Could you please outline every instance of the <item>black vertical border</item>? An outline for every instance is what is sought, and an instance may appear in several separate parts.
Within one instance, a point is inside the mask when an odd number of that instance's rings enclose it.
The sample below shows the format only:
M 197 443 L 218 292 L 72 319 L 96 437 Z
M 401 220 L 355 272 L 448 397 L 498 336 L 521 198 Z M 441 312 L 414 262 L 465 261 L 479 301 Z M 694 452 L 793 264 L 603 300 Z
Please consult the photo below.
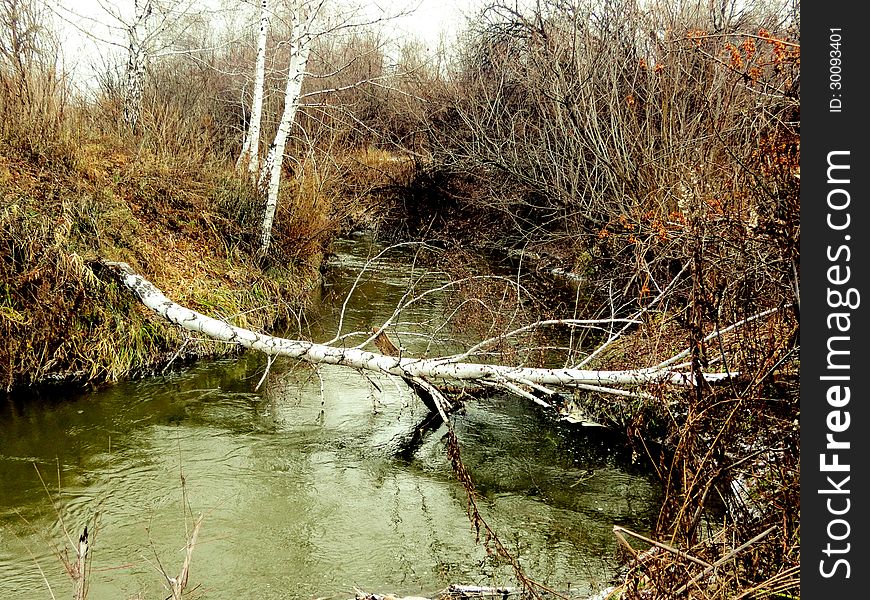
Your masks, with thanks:
M 806 599 L 868 597 L 870 566 L 868 527 L 870 468 L 870 414 L 870 371 L 867 367 L 868 319 L 870 312 L 870 214 L 867 182 L 870 178 L 866 133 L 870 109 L 865 81 L 870 75 L 865 59 L 870 33 L 863 15 L 865 3 L 811 0 L 801 4 L 801 363 L 801 594 Z M 837 360 L 850 366 L 835 373 L 849 375 L 849 381 L 821 380 L 822 376 L 836 374 L 827 367 L 829 336 L 848 336 L 849 357 Z M 862 295 L 857 309 L 830 307 L 827 290 L 838 288 L 844 292 L 852 286 Z M 835 151 L 849 151 L 848 157 L 837 155 L 836 162 L 849 164 L 848 185 L 828 183 L 828 155 Z M 831 32 L 839 27 L 842 89 L 831 89 Z M 848 430 L 832 434 L 838 442 L 849 442 L 849 449 L 827 449 L 828 416 L 839 409 L 839 415 L 832 416 L 834 427 L 841 427 L 845 411 L 849 412 Z M 827 394 L 832 385 L 850 386 L 850 403 L 839 408 L 829 405 Z M 850 198 L 848 208 L 833 212 L 828 206 L 828 194 L 834 189 L 846 189 Z M 837 312 L 849 312 L 850 331 L 844 333 L 828 327 L 828 316 Z M 849 465 L 849 472 L 822 472 L 821 454 L 829 464 L 837 452 L 839 463 Z M 832 275 L 842 277 L 849 266 L 850 281 L 837 287 L 829 283 L 829 267 L 841 265 Z M 836 231 L 827 224 L 829 212 L 835 222 L 843 223 L 847 211 L 851 222 L 847 229 Z M 828 260 L 842 246 L 849 246 L 851 260 Z M 834 203 L 842 204 L 846 196 L 839 192 L 834 194 Z M 834 112 L 836 101 L 843 102 L 839 112 Z M 835 516 L 831 511 L 843 511 L 848 505 L 848 512 Z M 848 561 L 848 570 L 843 562 L 834 567 L 837 559 Z M 836 177 L 844 177 L 846 171 L 838 169 Z M 833 346 L 846 349 L 841 339 Z

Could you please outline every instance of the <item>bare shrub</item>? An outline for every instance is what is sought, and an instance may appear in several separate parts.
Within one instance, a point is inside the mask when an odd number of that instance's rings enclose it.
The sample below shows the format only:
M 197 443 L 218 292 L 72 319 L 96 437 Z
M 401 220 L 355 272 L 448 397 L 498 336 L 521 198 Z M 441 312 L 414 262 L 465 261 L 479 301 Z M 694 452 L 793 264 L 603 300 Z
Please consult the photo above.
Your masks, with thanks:
M 741 373 L 728 387 L 700 386 L 687 395 L 659 392 L 657 400 L 629 408 L 638 419 L 624 424 L 662 477 L 665 496 L 656 534 L 676 546 L 716 559 L 775 524 L 777 533 L 734 556 L 732 577 L 708 597 L 732 597 L 751 589 L 797 589 L 794 568 L 799 559 L 797 400 L 800 145 L 798 16 L 794 5 L 667 3 L 543 1 L 528 9 L 494 1 L 469 28 L 459 57 L 429 113 L 427 148 L 431 160 L 421 163 L 418 220 L 452 228 L 451 237 L 485 238 L 492 245 L 549 251 L 564 258 L 565 265 L 592 264 L 589 278 L 606 307 L 625 311 L 645 304 L 678 278 L 660 306 L 644 315 L 644 325 L 607 360 L 638 367 L 687 347 L 685 362 L 694 372 L 720 370 Z M 697 572 L 659 565 L 634 592 L 664 597 L 693 579 Z M 649 419 L 663 425 L 663 451 L 648 450 Z M 721 529 L 737 542 L 726 549 L 710 531 Z M 744 320 L 746 325 L 721 336 L 710 335 Z M 457 230 L 456 219 L 438 219 L 447 212 L 465 221 Z M 745 495 L 735 490 L 735 483 L 753 490 Z

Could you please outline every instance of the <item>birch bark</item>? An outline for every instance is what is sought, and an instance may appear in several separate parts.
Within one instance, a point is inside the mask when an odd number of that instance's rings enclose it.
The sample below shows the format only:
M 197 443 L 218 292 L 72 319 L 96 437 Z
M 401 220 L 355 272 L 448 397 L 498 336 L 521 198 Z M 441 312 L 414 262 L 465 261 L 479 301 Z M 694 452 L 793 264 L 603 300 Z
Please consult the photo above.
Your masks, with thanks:
M 135 131 L 139 121 L 143 96 L 147 56 L 146 40 L 147 34 L 147 22 L 152 13 L 152 0 L 134 0 L 134 20 L 128 27 L 128 62 L 125 70 L 124 87 L 123 120 L 126 126 Z
M 260 252 L 264 255 L 268 252 L 271 242 L 271 233 L 277 204 L 281 178 L 281 171 L 287 139 L 294 123 L 299 104 L 299 100 L 312 41 L 311 26 L 316 11 L 307 10 L 302 2 L 296 2 L 291 19 L 293 40 L 291 44 L 291 55 L 284 97 L 284 109 L 274 140 L 269 149 L 263 170 L 261 171 L 258 186 L 262 195 L 266 198 L 264 215 L 262 224 L 261 247 Z
M 269 25 L 269 13 L 268 0 L 261 0 L 260 25 L 257 46 L 257 56 L 255 68 L 255 77 L 249 127 L 242 151 L 239 157 L 236 167 L 240 170 L 246 164 L 248 172 L 254 181 L 257 177 L 259 166 L 259 146 L 260 130 L 264 92 L 266 49 Z
M 657 367 L 625 370 L 589 370 L 569 368 L 535 368 L 506 365 L 460 362 L 453 357 L 426 359 L 385 355 L 354 348 L 342 348 L 306 341 L 275 337 L 234 326 L 179 305 L 168 298 L 157 288 L 143 277 L 133 272 L 126 263 L 105 263 L 117 270 L 122 283 L 134 293 L 143 304 L 165 319 L 190 331 L 201 333 L 213 339 L 236 344 L 274 356 L 285 356 L 316 364 L 334 364 L 410 378 L 424 378 L 428 380 L 463 380 L 496 386 L 513 392 L 517 385 L 568 386 L 595 385 L 614 386 L 652 384 L 665 384 L 681 386 L 696 385 L 693 373 Z M 705 373 L 702 378 L 709 382 L 721 381 L 734 374 L 726 373 Z

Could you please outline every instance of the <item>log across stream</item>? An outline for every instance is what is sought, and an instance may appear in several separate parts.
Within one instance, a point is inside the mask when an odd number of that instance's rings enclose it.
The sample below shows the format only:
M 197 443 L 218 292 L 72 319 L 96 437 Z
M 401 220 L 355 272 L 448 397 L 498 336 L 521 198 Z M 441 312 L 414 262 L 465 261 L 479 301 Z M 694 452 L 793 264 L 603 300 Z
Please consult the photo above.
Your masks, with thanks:
M 0 593 L 5 598 L 50 598 L 40 567 L 57 597 L 71 597 L 71 586 L 51 544 L 63 545 L 63 525 L 73 532 L 91 523 L 91 598 L 165 597 L 157 563 L 177 573 L 183 559 L 185 531 L 200 512 L 204 517 L 190 571 L 191 586 L 201 585 L 208 598 L 352 597 L 355 589 L 429 598 L 451 583 L 487 586 L 515 585 L 510 567 L 488 556 L 474 535 L 465 512 L 466 494 L 454 477 L 444 450 L 443 429 L 428 434 L 410 455 L 401 452 L 426 410 L 407 390 L 383 374 L 324 364 L 318 369 L 290 360 L 276 361 L 258 390 L 267 358 L 252 352 L 237 359 L 198 363 L 191 368 L 117 385 L 94 393 L 13 397 L 0 408 Z M 479 507 L 504 542 L 514 550 L 530 576 L 577 596 L 600 590 L 618 566 L 613 524 L 647 532 L 655 518 L 659 501 L 653 476 L 634 467 L 620 440 L 601 428 L 581 428 L 562 422 L 537 405 L 500 392 L 482 400 L 468 400 L 454 428 L 479 496 Z M 362 282 L 345 315 L 350 328 L 367 329 L 386 318 L 403 292 L 410 256 L 393 256 Z M 334 330 L 341 301 L 372 248 L 370 240 L 340 242 L 320 310 L 306 316 L 314 337 Z M 416 306 L 409 318 L 423 320 L 432 315 L 439 301 L 435 296 Z M 36 470 L 60 508 L 55 512 Z M 63 493 L 58 498 L 58 472 Z

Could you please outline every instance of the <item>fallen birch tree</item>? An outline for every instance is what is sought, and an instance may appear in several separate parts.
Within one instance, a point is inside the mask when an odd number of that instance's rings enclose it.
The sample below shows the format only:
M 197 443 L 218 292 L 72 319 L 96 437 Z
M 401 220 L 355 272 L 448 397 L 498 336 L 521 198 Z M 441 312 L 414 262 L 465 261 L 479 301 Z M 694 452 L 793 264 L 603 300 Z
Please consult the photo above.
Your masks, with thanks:
M 358 347 L 350 348 L 273 336 L 238 327 L 182 306 L 167 297 L 155 286 L 124 263 L 103 261 L 103 265 L 114 271 L 122 284 L 132 291 L 144 305 L 168 321 L 190 331 L 200 333 L 212 339 L 242 346 L 272 356 L 282 356 L 316 364 L 340 365 L 367 371 L 373 371 L 414 380 L 464 381 L 499 388 L 547 405 L 527 389 L 533 389 L 546 395 L 554 393 L 551 387 L 578 387 L 606 393 L 626 394 L 620 387 L 646 385 L 694 386 L 697 378 L 691 372 L 669 368 L 669 360 L 654 367 L 623 370 L 604 370 L 569 368 L 539 368 L 461 361 L 468 353 L 436 358 L 420 358 L 371 352 Z M 703 380 L 712 383 L 726 379 L 734 373 L 702 373 Z M 577 324 L 591 321 L 572 321 Z

